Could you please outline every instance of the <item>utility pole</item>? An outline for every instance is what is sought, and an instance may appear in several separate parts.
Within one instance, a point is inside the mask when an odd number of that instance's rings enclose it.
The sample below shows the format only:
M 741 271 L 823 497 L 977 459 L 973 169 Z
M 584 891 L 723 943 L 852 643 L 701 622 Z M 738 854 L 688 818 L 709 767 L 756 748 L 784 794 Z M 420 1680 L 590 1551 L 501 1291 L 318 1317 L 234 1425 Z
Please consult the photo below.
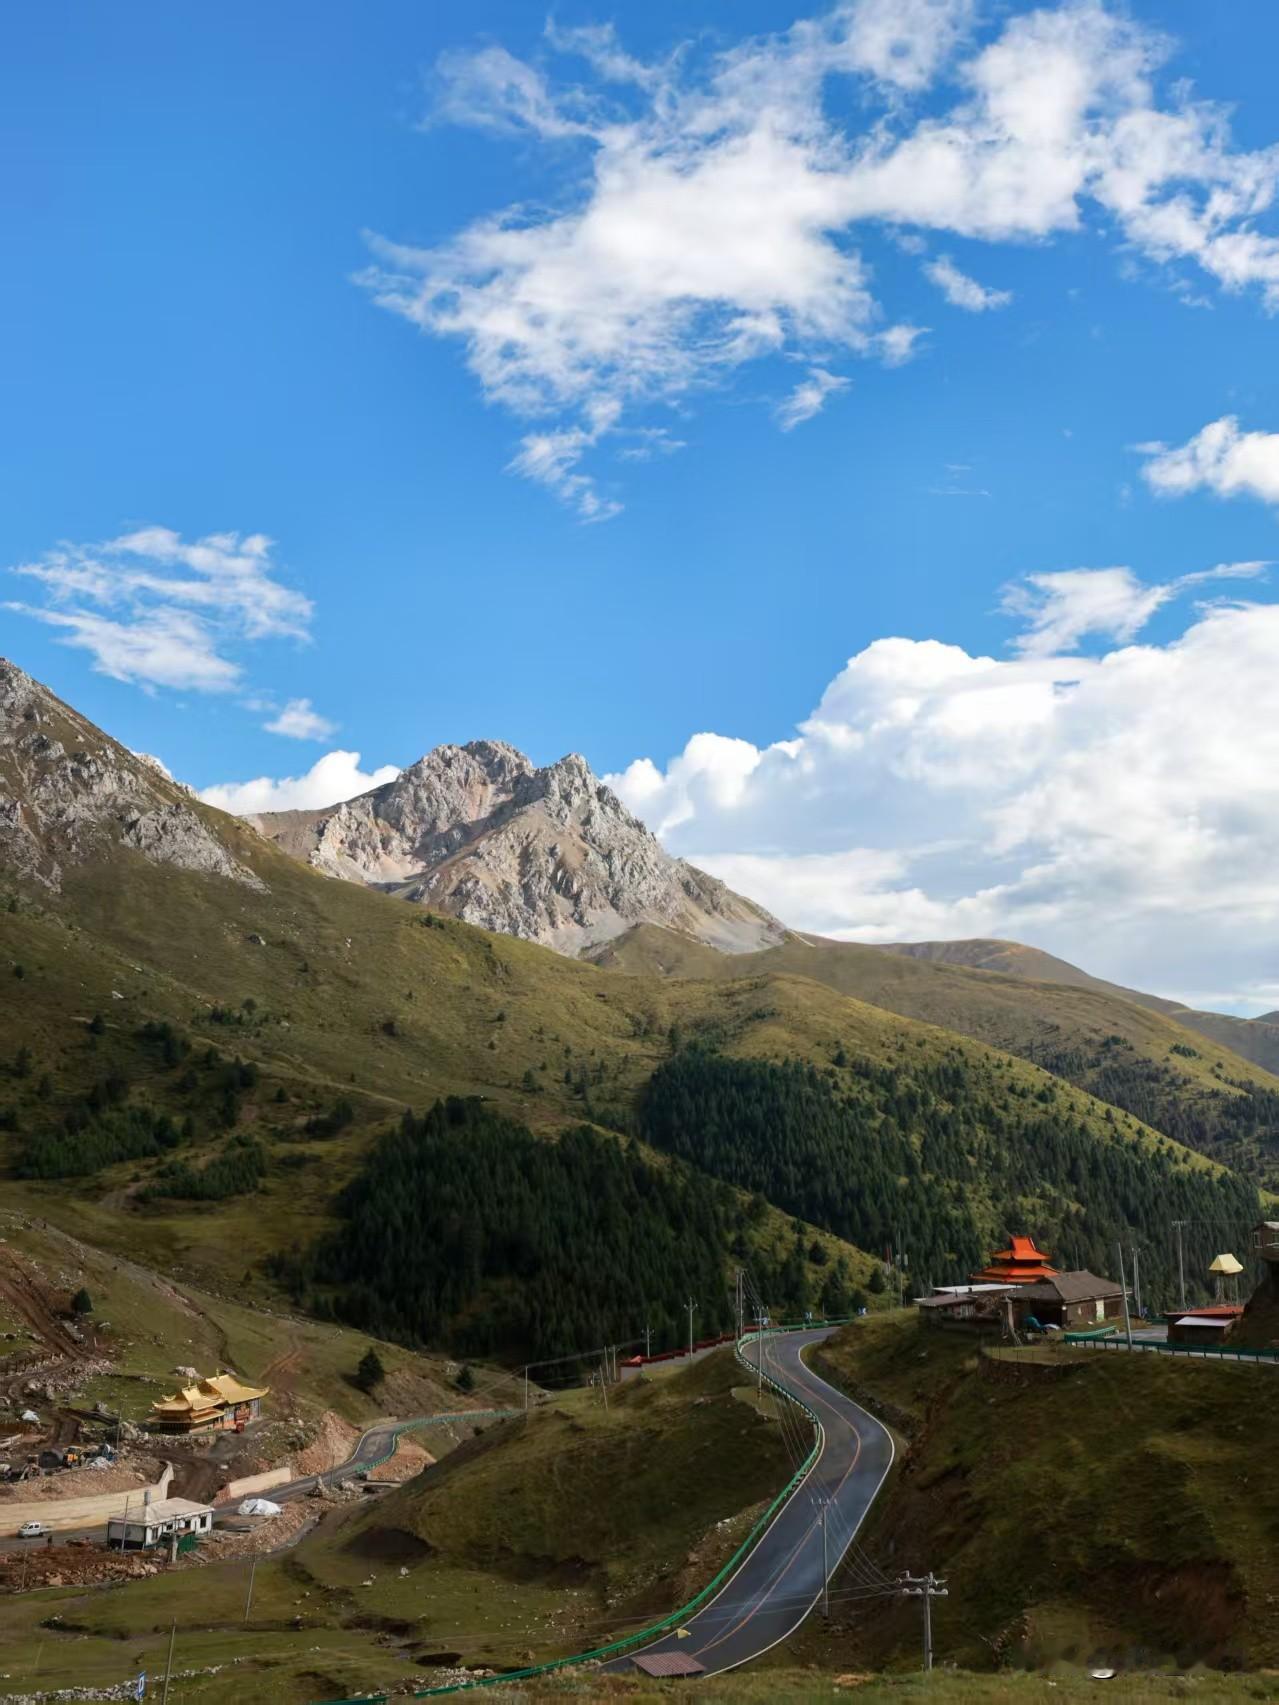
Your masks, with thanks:
M 651 1326 L 646 1323 L 644 1328 L 645 1344 L 645 1356 L 646 1360 L 651 1358 Z
M 176 1618 L 171 1625 L 171 1631 L 167 1657 L 161 1705 L 168 1705 L 176 1634 Z
M 756 1310 L 756 1321 L 757 1325 L 756 1340 L 758 1383 L 758 1396 L 762 1401 L 762 1371 L 763 1349 L 763 1332 L 766 1315 L 763 1310 Z
M 601 1371 L 601 1377 L 600 1382 L 606 1413 L 609 1409 L 607 1367 L 606 1365 Z
M 739 1344 L 742 1338 L 744 1327 L 744 1271 L 740 1266 L 735 1269 L 735 1308 L 736 1336 Z
M 1118 1242 L 1117 1247 L 1119 1261 L 1127 1346 L 1131 1351 L 1132 1345 L 1132 1330 L 1127 1287 L 1124 1266 L 1122 1242 Z
M 688 1322 L 688 1352 L 691 1357 L 693 1350 L 693 1316 L 697 1308 L 694 1298 L 690 1297 L 687 1302 Z
M 926 1672 L 933 1668 L 933 1652 L 931 1614 L 931 1602 L 934 1597 L 947 1597 L 948 1593 L 944 1580 L 939 1580 L 931 1570 L 926 1577 L 914 1577 L 908 1573 L 898 1577 L 902 1596 L 920 1597 L 923 1601 L 924 1623 L 923 1667 Z
M 1145 1313 L 1142 1303 L 1139 1273 L 1139 1247 L 1131 1246 L 1134 1300 L 1138 1317 L 1144 1319 Z
M 256 1555 L 251 1560 L 251 1565 L 243 1620 L 247 1623 L 249 1617 L 253 1594 L 256 1564 Z
M 1187 1308 L 1184 1260 L 1183 1231 L 1188 1222 L 1184 1220 L 1176 1220 L 1171 1223 L 1176 1233 L 1177 1243 L 1180 1296 L 1180 1307 L 1184 1314 Z

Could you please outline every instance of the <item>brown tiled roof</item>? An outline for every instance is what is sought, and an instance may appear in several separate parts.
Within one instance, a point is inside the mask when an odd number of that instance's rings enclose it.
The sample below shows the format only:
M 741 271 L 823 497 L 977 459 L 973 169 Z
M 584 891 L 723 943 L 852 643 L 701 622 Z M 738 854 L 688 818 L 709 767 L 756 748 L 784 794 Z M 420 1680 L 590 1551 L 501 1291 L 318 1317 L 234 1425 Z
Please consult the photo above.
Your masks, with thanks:
M 1097 1276 L 1086 1270 L 1060 1272 L 1036 1283 L 1020 1287 L 1018 1297 L 1029 1300 L 1056 1301 L 1068 1304 L 1088 1301 L 1122 1294 L 1121 1286 L 1115 1281 Z

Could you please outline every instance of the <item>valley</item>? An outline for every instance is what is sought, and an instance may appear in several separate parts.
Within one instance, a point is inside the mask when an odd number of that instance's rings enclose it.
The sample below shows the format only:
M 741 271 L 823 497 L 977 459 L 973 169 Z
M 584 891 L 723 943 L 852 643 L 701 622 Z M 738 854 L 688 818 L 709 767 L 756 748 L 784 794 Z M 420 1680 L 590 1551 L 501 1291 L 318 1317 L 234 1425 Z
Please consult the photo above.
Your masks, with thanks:
M 811 1445 L 802 1411 L 757 1386 L 729 1349 L 677 1354 L 762 1319 L 849 1321 L 812 1353 L 812 1369 L 897 1429 L 900 1462 L 859 1538 L 880 1573 L 927 1567 L 972 1573 L 971 1594 L 938 1614 L 939 1656 L 969 1669 L 1139 1647 L 1148 1663 L 1270 1663 L 1268 1621 L 1242 1628 L 1228 1606 L 1269 1592 L 1262 1509 L 1235 1507 L 1245 1470 L 1226 1410 L 1254 1401 L 1268 1370 L 1137 1364 L 1053 1347 L 1065 1376 L 1043 1386 L 989 1387 L 984 1344 L 923 1327 L 909 1299 L 967 1279 L 1010 1232 L 1028 1226 L 1072 1270 L 1112 1271 L 1116 1246 L 1140 1247 L 1147 1315 L 1174 1308 L 1181 1276 L 1169 1222 L 1186 1222 L 1192 1299 L 1208 1300 L 1207 1249 L 1238 1248 L 1249 1288 L 1260 1276 L 1245 1239 L 1268 1208 L 1279 1080 L 1159 1011 L 1109 992 L 804 938 L 660 861 L 658 891 L 566 888 L 543 828 L 560 784 L 494 747 L 515 778 L 451 802 L 440 758 L 418 765 L 414 849 L 461 848 L 479 864 L 536 811 L 523 888 L 495 878 L 509 928 L 483 927 L 417 875 L 345 866 L 390 811 L 344 814 L 341 847 L 320 823 L 251 825 L 207 807 L 6 665 L 0 810 L 0 1161 L 5 1169 L 0 1298 L 15 1336 L 0 1368 L 9 1420 L 91 1438 L 112 1425 L 139 1433 L 137 1487 L 165 1458 L 147 1422 L 184 1367 L 266 1391 L 267 1419 L 205 1457 L 171 1447 L 179 1496 L 214 1499 L 215 1535 L 196 1555 L 103 1582 L 58 1561 L 29 1584 L 9 1566 L 0 1632 L 28 1655 L 24 1686 L 48 1662 L 66 1685 L 121 1681 L 120 1648 L 154 1671 L 176 1625 L 183 1699 L 227 1701 L 256 1674 L 288 1702 L 554 1660 L 670 1615 L 712 1580 L 786 1486 Z M 1025 1440 L 1026 1483 L 1010 1501 L 1031 1508 L 1034 1463 L 1087 1394 L 1094 1426 L 1113 1397 L 1137 1430 L 1107 1485 L 1186 1473 L 1162 1429 L 1171 1413 L 1202 1442 L 1220 1539 L 1165 1584 L 1150 1541 L 1078 1560 L 1044 1508 L 1045 1575 L 1026 1569 L 995 1465 L 1001 1428 Z M 412 1420 L 380 1488 L 338 1496 L 245 1540 L 216 1499 L 254 1474 L 341 1468 L 363 1427 Z M 762 1675 L 800 1659 L 826 1675 L 909 1668 L 916 1638 L 909 1604 L 858 1615 L 836 1612 L 761 1659 Z M 1210 1638 L 1188 1647 L 1159 1603 L 1228 1553 L 1235 1574 Z M 646 837 L 579 775 L 569 827 L 626 886 L 613 835 Z M 717 938 L 722 920 L 751 916 L 771 946 Z M 1126 1566 L 1141 1598 L 1126 1620 L 1105 1613 Z M 961 1541 L 968 1508 L 980 1509 L 986 1549 L 968 1555 Z M 1170 1519 L 1195 1521 L 1208 1493 L 1196 1481 Z M 932 1483 L 967 1487 L 964 1497 L 918 1499 Z

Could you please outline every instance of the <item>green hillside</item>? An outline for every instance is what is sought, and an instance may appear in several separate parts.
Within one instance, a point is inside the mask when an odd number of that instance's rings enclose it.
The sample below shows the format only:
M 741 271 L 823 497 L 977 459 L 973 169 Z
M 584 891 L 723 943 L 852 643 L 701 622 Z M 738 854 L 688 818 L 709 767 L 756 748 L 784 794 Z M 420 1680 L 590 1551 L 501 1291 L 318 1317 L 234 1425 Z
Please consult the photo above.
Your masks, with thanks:
M 248 1614 L 246 1561 L 170 1570 L 105 1591 L 68 1586 L 0 1597 L 0 1634 L 11 1683 L 55 1687 L 114 1684 L 141 1668 L 161 1674 L 172 1627 L 179 1670 L 220 1669 L 181 1683 L 173 1698 L 229 1702 L 268 1697 L 285 1705 L 352 1696 L 417 1675 L 421 1686 L 458 1661 L 495 1667 L 566 1654 L 654 1621 L 693 1597 L 727 1560 L 792 1472 L 792 1458 L 771 1398 L 761 1402 L 730 1353 L 722 1351 L 692 1366 L 614 1388 L 606 1408 L 594 1391 L 565 1392 L 524 1420 L 500 1424 L 462 1444 L 417 1478 L 378 1500 L 339 1508 L 295 1549 L 257 1562 Z
M 1176 1139 L 1271 1185 L 1279 1181 L 1279 1078 L 1207 1035 L 1178 1022 L 1178 1014 L 1158 1010 L 1082 974 L 1063 984 L 1035 980 L 1016 957 L 1002 954 L 977 966 L 948 961 L 945 942 L 936 959 L 794 934 L 779 946 L 754 954 L 728 957 L 651 925 L 641 925 L 597 953 L 593 960 L 604 968 L 672 979 L 734 979 L 751 975 L 799 975 L 894 1013 L 954 1031 L 1025 1058 Z M 1058 963 L 1027 949 L 1034 973 Z
M 236 855 L 268 884 L 266 892 L 152 863 L 123 849 L 67 873 L 60 896 L 13 887 L 11 905 L 0 902 L 0 950 L 10 969 L 0 982 L 9 1055 L 0 1100 L 13 1197 L 105 1248 L 145 1249 L 148 1261 L 264 1292 L 266 1263 L 283 1252 L 305 1256 L 332 1228 L 335 1198 L 361 1171 L 376 1132 L 447 1095 L 480 1096 L 539 1135 L 582 1124 L 631 1132 L 645 1087 L 673 1055 L 695 1043 L 730 1058 L 807 1061 L 875 1087 L 885 1067 L 894 1075 L 874 1119 L 918 1080 L 921 1106 L 939 1096 L 926 1080 L 939 1069 L 953 1085 L 997 1081 L 1016 1118 L 1001 1122 L 998 1142 L 1026 1146 L 1032 1170 L 1039 1138 L 1065 1122 L 1081 1141 L 1131 1143 L 1135 1157 L 1188 1176 L 1206 1163 L 1032 1066 L 940 1029 L 901 1018 L 807 978 L 777 973 L 711 981 L 618 975 L 509 938 L 494 937 L 301 868 L 235 821 L 205 813 Z M 983 1191 L 975 1160 L 966 1168 L 981 1240 L 1003 1235 L 1013 1215 L 1033 1225 L 1039 1194 Z M 747 1236 L 747 1256 L 778 1265 L 796 1234 L 770 1213 Z M 876 1251 L 926 1230 L 893 1208 L 865 1230 Z M 1132 1215 L 1122 1200 L 1091 1230 L 1078 1193 L 1058 1192 L 1051 1227 L 1076 1203 L 1089 1242 Z M 937 1216 L 964 1177 L 933 1172 L 925 1157 L 919 1165 Z M 951 1239 L 944 1246 L 956 1267 L 926 1276 L 962 1276 L 973 1244 Z M 857 1283 L 869 1276 L 867 1259 L 851 1246 L 842 1251 Z M 808 1219 L 794 1194 L 772 1206 Z M 857 1180 L 857 1145 L 842 1162 Z M 917 1156 L 925 1132 L 907 1124 Z
M 1182 1003 L 1111 983 L 1041 950 L 1012 941 L 979 939 L 896 944 L 886 950 L 922 960 L 996 972 L 1035 982 L 1075 986 L 1116 997 L 1170 1016 L 1180 1025 L 1197 1032 L 1270 1073 L 1279 1073 L 1279 1013 L 1269 1013 L 1248 1019 L 1229 1014 L 1192 1009 Z
M 1253 1193 L 1196 1154 L 989 1042 L 1014 1046 L 1026 985 L 930 967 L 868 950 L 792 942 L 770 954 L 698 961 L 712 976 L 628 975 L 457 923 L 302 867 L 243 823 L 192 800 L 55 701 L 41 700 L 42 733 L 6 747 L 6 785 L 37 800 L 38 864 L 16 864 L 0 894 L 0 1150 L 11 1200 L 97 1244 L 253 1297 L 269 1296 L 282 1279 L 314 1305 L 419 1343 L 437 1329 L 470 1352 L 490 1347 L 518 1358 L 590 1323 L 621 1331 L 620 1304 L 601 1310 L 583 1293 L 597 1273 L 646 1271 L 636 1251 L 671 1211 L 670 1188 L 687 1193 L 678 1221 L 707 1228 L 715 1253 L 697 1279 L 706 1323 L 721 1318 L 732 1265 L 749 1264 L 779 1309 L 822 1298 L 833 1267 L 868 1288 L 872 1250 L 913 1249 L 920 1279 L 961 1278 L 992 1241 L 1019 1227 L 1059 1238 L 1062 1258 L 1102 1251 L 1125 1228 L 1151 1233 L 1160 1195 L 1237 1243 L 1256 1211 Z M 566 1223 L 589 1221 L 606 1174 L 647 1208 L 613 1214 L 613 1230 L 580 1267 L 557 1265 L 575 1292 L 574 1310 L 532 1306 L 509 1225 L 476 1221 L 456 1248 L 460 1273 L 436 1275 L 433 1306 L 393 1295 L 395 1260 L 373 1301 L 334 1256 L 362 1191 L 374 1229 L 394 1217 L 369 1189 L 399 1126 L 449 1098 L 475 1098 L 507 1127 L 504 1142 L 588 1132 L 536 1170 L 561 1169 Z M 751 1171 L 647 1124 L 654 1090 L 688 1054 L 809 1072 L 824 1106 L 813 1128 L 839 1134 L 776 1165 L 756 1146 Z M 101 775 L 122 774 L 162 823 L 178 821 L 213 869 L 189 870 L 121 843 L 120 816 L 94 817 Z M 888 975 L 955 994 L 921 1023 L 833 986 L 864 961 Z M 1231 1108 L 1263 1093 L 1226 1087 L 1223 1062 L 1194 1051 L 1169 1056 L 1200 1094 Z M 407 1145 L 419 1158 L 408 1237 L 431 1235 L 431 1172 L 416 1123 Z M 668 1260 L 661 1295 L 634 1298 L 633 1336 L 651 1303 L 669 1330 L 675 1291 L 694 1275 Z M 969 1000 L 968 987 L 1000 989 L 999 1023 Z M 1157 1015 L 1130 1008 L 1131 1023 L 1159 1027 L 1159 1046 L 1182 1034 Z M 959 1035 L 980 1010 L 989 1039 Z M 654 1148 L 684 1162 L 676 1186 Z M 1096 1046 L 1128 1059 L 1117 1032 Z M 637 1135 L 652 1146 L 608 1155 Z M 565 1241 L 548 1207 L 545 1237 Z M 570 1174 L 562 1165 L 574 1153 L 592 1160 Z M 503 1289 L 526 1294 L 513 1314 Z
M 859 1323 L 813 1353 L 814 1366 L 849 1391 L 884 1406 L 908 1441 L 897 1475 L 861 1537 L 867 1552 L 892 1568 L 931 1569 L 948 1580 L 950 1597 L 936 1606 L 937 1658 L 973 1668 L 996 1665 L 1208 1663 L 1228 1668 L 1271 1669 L 1279 1659 L 1279 1489 L 1266 1467 L 1279 1443 L 1279 1429 L 1266 1368 L 1079 1351 L 1002 1351 L 991 1369 L 972 1340 L 925 1327 L 907 1314 Z M 807 1630 L 799 1653 L 845 1667 L 913 1664 L 918 1650 L 919 1606 L 889 1599 L 875 1602 L 873 1614 L 848 1615 L 840 1633 Z

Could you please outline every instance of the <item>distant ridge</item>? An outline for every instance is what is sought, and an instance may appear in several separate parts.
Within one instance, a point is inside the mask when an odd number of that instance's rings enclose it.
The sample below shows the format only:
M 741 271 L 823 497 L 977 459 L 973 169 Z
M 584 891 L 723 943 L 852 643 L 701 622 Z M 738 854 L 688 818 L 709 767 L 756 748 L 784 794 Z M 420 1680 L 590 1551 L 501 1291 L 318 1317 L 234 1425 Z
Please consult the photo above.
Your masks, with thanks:
M 1041 950 L 1015 942 L 988 938 L 975 939 L 888 944 L 881 950 L 922 961 L 996 973 L 1025 980 L 1079 988 L 1112 995 L 1166 1015 L 1271 1072 L 1279 1074 L 1279 1011 L 1251 1019 L 1197 1010 L 1175 1001 L 1094 977 L 1070 963 Z

